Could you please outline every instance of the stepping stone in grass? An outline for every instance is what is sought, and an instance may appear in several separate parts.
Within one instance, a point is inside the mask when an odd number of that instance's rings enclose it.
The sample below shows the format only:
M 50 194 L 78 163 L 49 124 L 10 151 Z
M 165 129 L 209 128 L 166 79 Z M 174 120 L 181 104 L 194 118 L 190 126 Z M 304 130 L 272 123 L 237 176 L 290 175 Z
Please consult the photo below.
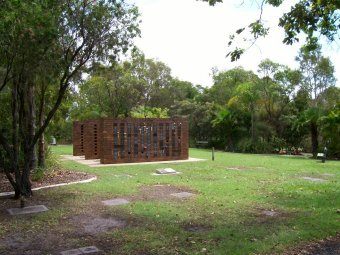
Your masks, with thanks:
M 185 192 L 181 192 L 177 193 L 173 193 L 169 195 L 179 198 L 188 198 L 194 196 L 194 195 L 193 193 Z
M 180 173 L 175 170 L 171 168 L 165 168 L 163 169 L 157 169 L 156 171 L 156 175 L 165 175 L 174 174 L 178 174 Z
M 88 254 L 92 254 L 100 252 L 100 251 L 97 247 L 93 246 L 88 246 L 90 247 L 84 247 L 77 249 L 67 250 L 60 253 L 62 255 L 79 255 Z
M 129 201 L 125 199 L 118 198 L 116 199 L 102 201 L 103 204 L 109 206 L 115 206 L 127 204 L 129 203 Z
M 38 205 L 36 206 L 29 206 L 21 208 L 13 208 L 7 209 L 7 212 L 11 215 L 18 215 L 31 214 L 43 212 L 50 210 L 45 206 L 43 205 Z
M 302 179 L 307 180 L 314 182 L 325 182 L 326 180 L 320 178 L 306 177 L 302 177 Z

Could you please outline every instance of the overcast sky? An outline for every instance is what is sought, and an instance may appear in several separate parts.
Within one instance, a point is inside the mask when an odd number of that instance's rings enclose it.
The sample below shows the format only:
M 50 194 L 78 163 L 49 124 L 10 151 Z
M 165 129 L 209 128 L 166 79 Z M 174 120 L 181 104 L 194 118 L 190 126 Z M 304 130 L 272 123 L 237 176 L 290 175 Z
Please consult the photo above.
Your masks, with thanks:
M 142 22 L 141 27 L 142 37 L 136 41 L 137 46 L 145 53 L 146 57 L 156 59 L 165 63 L 172 69 L 172 75 L 181 79 L 205 86 L 212 86 L 211 69 L 216 66 L 220 70 L 227 70 L 237 66 L 242 66 L 246 69 L 257 71 L 257 67 L 261 60 L 268 58 L 276 62 L 296 68 L 297 64 L 295 60 L 300 44 L 286 46 L 282 44 L 283 32 L 277 25 L 278 19 L 284 12 L 289 10 L 291 5 L 294 1 L 285 1 L 285 5 L 278 8 L 267 7 L 264 12 L 263 18 L 271 29 L 269 36 L 260 40 L 257 44 L 247 51 L 239 61 L 233 63 L 226 59 L 228 36 L 238 29 L 257 19 L 259 15 L 259 9 L 255 2 L 241 5 L 242 0 L 227 0 L 222 4 L 218 4 L 213 8 L 206 3 L 194 0 L 130 0 L 138 6 L 142 16 Z M 329 56 L 336 68 L 336 75 L 339 85 L 340 75 L 340 69 L 339 46 L 324 44 L 324 55 Z

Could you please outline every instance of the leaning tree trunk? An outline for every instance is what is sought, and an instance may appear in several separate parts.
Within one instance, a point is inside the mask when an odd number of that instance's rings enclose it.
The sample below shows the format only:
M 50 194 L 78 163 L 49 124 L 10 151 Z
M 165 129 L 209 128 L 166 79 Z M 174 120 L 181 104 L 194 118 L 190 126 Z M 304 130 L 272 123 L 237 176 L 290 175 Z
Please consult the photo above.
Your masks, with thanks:
M 312 147 L 312 153 L 314 158 L 318 157 L 317 156 L 318 148 L 318 128 L 316 123 L 314 122 L 312 122 L 310 126 Z

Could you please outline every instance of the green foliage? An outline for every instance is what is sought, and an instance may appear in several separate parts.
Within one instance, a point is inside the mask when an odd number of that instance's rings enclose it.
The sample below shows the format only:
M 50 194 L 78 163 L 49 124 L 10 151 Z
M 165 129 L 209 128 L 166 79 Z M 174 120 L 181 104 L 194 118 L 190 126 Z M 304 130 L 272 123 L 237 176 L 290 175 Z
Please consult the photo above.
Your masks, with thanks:
M 151 107 L 140 106 L 133 109 L 132 109 L 131 113 L 131 117 L 136 118 L 168 118 L 168 109 L 163 109 L 161 108 Z
M 52 173 L 54 171 L 60 170 L 61 169 L 61 165 L 60 161 L 59 156 L 53 153 L 52 152 L 52 148 L 50 147 L 48 147 L 46 151 L 45 167 L 44 168 L 40 167 L 38 167 L 33 171 L 31 180 L 32 179 L 34 181 L 39 181 L 43 179 L 45 175 Z
M 15 171 L 15 178 L 9 178 L 17 196 L 31 196 L 31 186 L 29 182 L 30 173 L 33 167 L 34 152 L 36 145 L 50 124 L 58 109 L 62 108 L 63 102 L 70 92 L 71 88 L 75 90 L 84 70 L 92 66 L 93 62 L 106 62 L 111 61 L 127 51 L 133 45 L 133 38 L 139 35 L 139 14 L 136 7 L 124 1 L 102 0 L 93 1 L 73 0 L 68 1 L 42 0 L 10 0 L 0 2 L 0 94 L 1 106 L 6 107 L 3 112 L 7 112 L 6 121 L 0 122 L 0 148 L 6 152 L 6 157 L 10 165 L 5 165 L 5 172 Z M 61 117 L 55 119 L 55 126 L 59 125 Z M 4 114 L 0 112 L 0 118 Z
M 335 158 L 340 158 L 340 103 L 338 103 L 334 110 L 332 110 L 326 115 L 320 118 L 319 122 L 321 126 L 321 131 L 323 135 L 323 142 L 326 147 L 327 145 L 330 156 L 337 157 Z
M 284 44 L 292 44 L 299 41 L 299 37 L 302 33 L 306 35 L 307 39 L 307 47 L 309 51 L 313 51 L 317 49 L 317 43 L 321 35 L 325 37 L 330 41 L 336 41 L 339 39 L 340 17 L 339 8 L 340 10 L 340 4 L 338 0 L 323 1 L 317 0 L 300 0 L 293 4 L 290 11 L 284 14 L 279 19 L 278 25 L 284 30 L 285 34 L 283 41 Z M 262 19 L 262 13 L 265 11 L 266 5 L 270 5 L 274 7 L 280 7 L 284 0 L 266 0 L 261 2 L 259 9 L 259 19 L 256 20 L 248 25 L 248 32 L 252 35 L 251 42 L 252 47 L 258 38 L 266 37 L 269 32 L 269 28 L 267 27 Z M 235 47 L 229 51 L 227 55 L 233 61 L 237 61 L 246 50 L 243 48 L 239 48 L 235 40 L 239 36 L 245 32 L 246 28 L 239 28 L 234 34 L 229 37 L 228 47 Z M 207 2 L 213 6 L 219 2 L 223 2 L 223 0 L 200 0 Z

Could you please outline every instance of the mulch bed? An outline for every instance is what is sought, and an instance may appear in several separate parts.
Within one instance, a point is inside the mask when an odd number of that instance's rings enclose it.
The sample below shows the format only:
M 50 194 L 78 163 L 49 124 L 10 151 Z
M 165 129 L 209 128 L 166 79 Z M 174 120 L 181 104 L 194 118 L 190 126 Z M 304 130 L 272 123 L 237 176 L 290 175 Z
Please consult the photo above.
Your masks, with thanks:
M 293 248 L 294 249 L 288 249 L 288 251 L 284 252 L 283 255 L 336 255 L 340 254 L 340 234 L 339 234 L 334 237 L 329 238 L 319 241 L 307 243 L 304 244 Z
M 31 181 L 32 183 L 32 188 L 36 188 L 51 185 L 64 183 L 80 181 L 95 177 L 95 176 L 87 173 L 81 172 L 76 172 L 65 170 L 56 170 L 52 172 L 45 175 L 42 179 L 43 180 L 35 181 Z M 13 191 L 12 187 L 9 182 L 5 174 L 1 172 L 0 173 L 0 192 L 8 192 Z

